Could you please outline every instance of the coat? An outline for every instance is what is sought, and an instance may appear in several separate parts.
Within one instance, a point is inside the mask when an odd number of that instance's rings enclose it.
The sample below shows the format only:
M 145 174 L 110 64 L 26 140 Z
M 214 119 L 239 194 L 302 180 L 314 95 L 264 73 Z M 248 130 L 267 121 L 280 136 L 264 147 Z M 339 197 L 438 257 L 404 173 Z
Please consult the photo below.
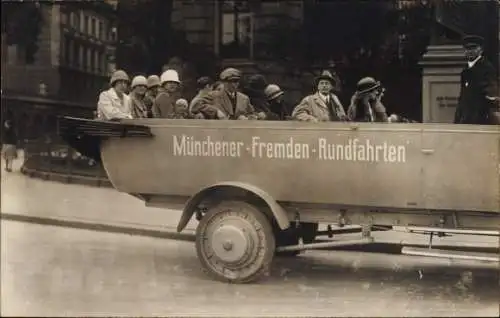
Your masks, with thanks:
M 132 93 L 130 97 L 131 103 L 132 118 L 148 118 L 148 110 L 145 104 L 143 99 L 140 97 L 136 97 Z
M 177 93 L 170 93 L 162 89 L 161 89 L 155 99 L 152 109 L 153 117 L 158 118 L 167 118 L 169 114 L 170 114 L 174 111 L 174 107 L 175 103 L 180 97 L 180 93 L 176 92 Z
M 97 108 L 97 117 L 104 120 L 132 118 L 131 109 L 131 103 L 130 98 L 127 94 L 123 94 L 123 99 L 119 98 L 114 88 L 111 88 L 100 93 Z
M 334 94 L 330 94 L 330 106 L 326 104 L 324 100 L 320 97 L 319 92 L 305 97 L 295 108 L 292 113 L 292 118 L 301 121 L 343 121 L 347 119 L 344 109 L 338 97 Z
M 456 108 L 454 123 L 459 124 L 487 124 L 491 123 L 492 110 L 495 108 L 495 103 L 487 98 L 486 96 L 492 97 L 497 96 L 497 81 L 495 69 L 484 57 L 481 57 L 472 68 L 466 67 L 461 74 L 461 87 L 457 109 Z
M 209 104 L 213 105 L 225 115 L 229 119 L 237 119 L 241 116 L 251 117 L 255 116 L 255 112 L 254 108 L 251 104 L 248 96 L 240 92 L 236 92 L 236 102 L 234 106 L 232 102 L 227 91 L 214 91 L 214 93 L 210 95 L 210 100 Z
M 363 105 L 363 100 L 353 98 L 347 112 L 347 115 L 350 121 L 361 122 L 388 122 L 388 118 L 385 106 L 378 100 L 370 105 Z M 369 113 L 371 109 L 371 114 Z
M 152 110 L 156 97 L 151 91 L 147 91 L 143 101 L 147 109 L 148 113 L 148 118 L 152 118 L 153 117 Z

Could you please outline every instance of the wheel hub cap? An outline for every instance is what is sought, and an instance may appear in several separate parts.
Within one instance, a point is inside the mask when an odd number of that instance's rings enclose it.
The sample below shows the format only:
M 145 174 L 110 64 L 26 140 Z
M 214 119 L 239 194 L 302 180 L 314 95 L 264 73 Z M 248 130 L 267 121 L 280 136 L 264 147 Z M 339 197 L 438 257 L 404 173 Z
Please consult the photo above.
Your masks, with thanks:
M 215 254 L 219 259 L 227 263 L 235 263 L 241 261 L 244 257 L 248 250 L 252 248 L 253 243 L 250 236 L 246 234 L 244 230 L 232 225 L 223 225 L 214 231 L 212 238 L 212 247 Z

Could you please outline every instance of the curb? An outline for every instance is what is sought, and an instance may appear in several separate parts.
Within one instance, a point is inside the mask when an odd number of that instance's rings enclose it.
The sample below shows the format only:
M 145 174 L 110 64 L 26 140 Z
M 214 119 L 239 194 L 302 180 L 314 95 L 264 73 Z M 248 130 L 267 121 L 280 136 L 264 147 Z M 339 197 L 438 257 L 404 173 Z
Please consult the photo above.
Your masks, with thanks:
M 32 178 L 35 178 L 69 184 L 76 184 L 97 187 L 113 188 L 111 182 L 106 178 L 87 176 L 77 175 L 70 175 L 62 173 L 57 172 L 53 172 L 28 168 L 23 165 L 20 170 L 21 173 Z
M 4 213 L 0 213 L 0 219 L 4 220 L 54 226 L 90 230 L 100 232 L 116 233 L 125 234 L 136 236 L 142 236 L 193 242 L 195 241 L 195 235 L 194 231 L 186 230 L 182 233 L 178 233 L 174 228 L 168 227 L 164 227 L 164 230 L 149 229 L 143 228 L 132 227 L 114 224 L 97 223 L 59 218 L 39 217 L 16 214 Z

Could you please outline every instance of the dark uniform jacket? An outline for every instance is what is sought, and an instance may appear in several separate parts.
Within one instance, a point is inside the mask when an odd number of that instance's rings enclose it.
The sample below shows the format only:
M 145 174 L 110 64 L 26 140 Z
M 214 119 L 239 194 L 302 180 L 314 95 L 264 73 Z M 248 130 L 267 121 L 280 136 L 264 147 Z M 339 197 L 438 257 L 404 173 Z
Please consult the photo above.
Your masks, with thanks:
M 482 56 L 471 68 L 467 67 L 461 72 L 461 88 L 458 105 L 455 115 L 454 123 L 459 124 L 473 124 L 484 125 L 492 122 L 490 117 L 495 106 L 494 102 L 486 98 L 486 96 L 492 97 L 497 96 L 497 82 L 495 68 Z

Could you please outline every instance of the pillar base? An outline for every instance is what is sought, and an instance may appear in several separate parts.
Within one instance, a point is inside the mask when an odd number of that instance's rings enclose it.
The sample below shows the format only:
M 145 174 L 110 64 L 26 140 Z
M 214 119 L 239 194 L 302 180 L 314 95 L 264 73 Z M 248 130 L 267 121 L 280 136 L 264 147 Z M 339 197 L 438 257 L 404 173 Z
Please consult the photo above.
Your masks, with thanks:
M 420 64 L 422 67 L 422 118 L 424 123 L 453 123 L 455 111 L 458 104 L 458 99 L 460 91 L 460 75 L 466 64 L 462 47 L 458 45 L 431 45 L 423 56 Z

